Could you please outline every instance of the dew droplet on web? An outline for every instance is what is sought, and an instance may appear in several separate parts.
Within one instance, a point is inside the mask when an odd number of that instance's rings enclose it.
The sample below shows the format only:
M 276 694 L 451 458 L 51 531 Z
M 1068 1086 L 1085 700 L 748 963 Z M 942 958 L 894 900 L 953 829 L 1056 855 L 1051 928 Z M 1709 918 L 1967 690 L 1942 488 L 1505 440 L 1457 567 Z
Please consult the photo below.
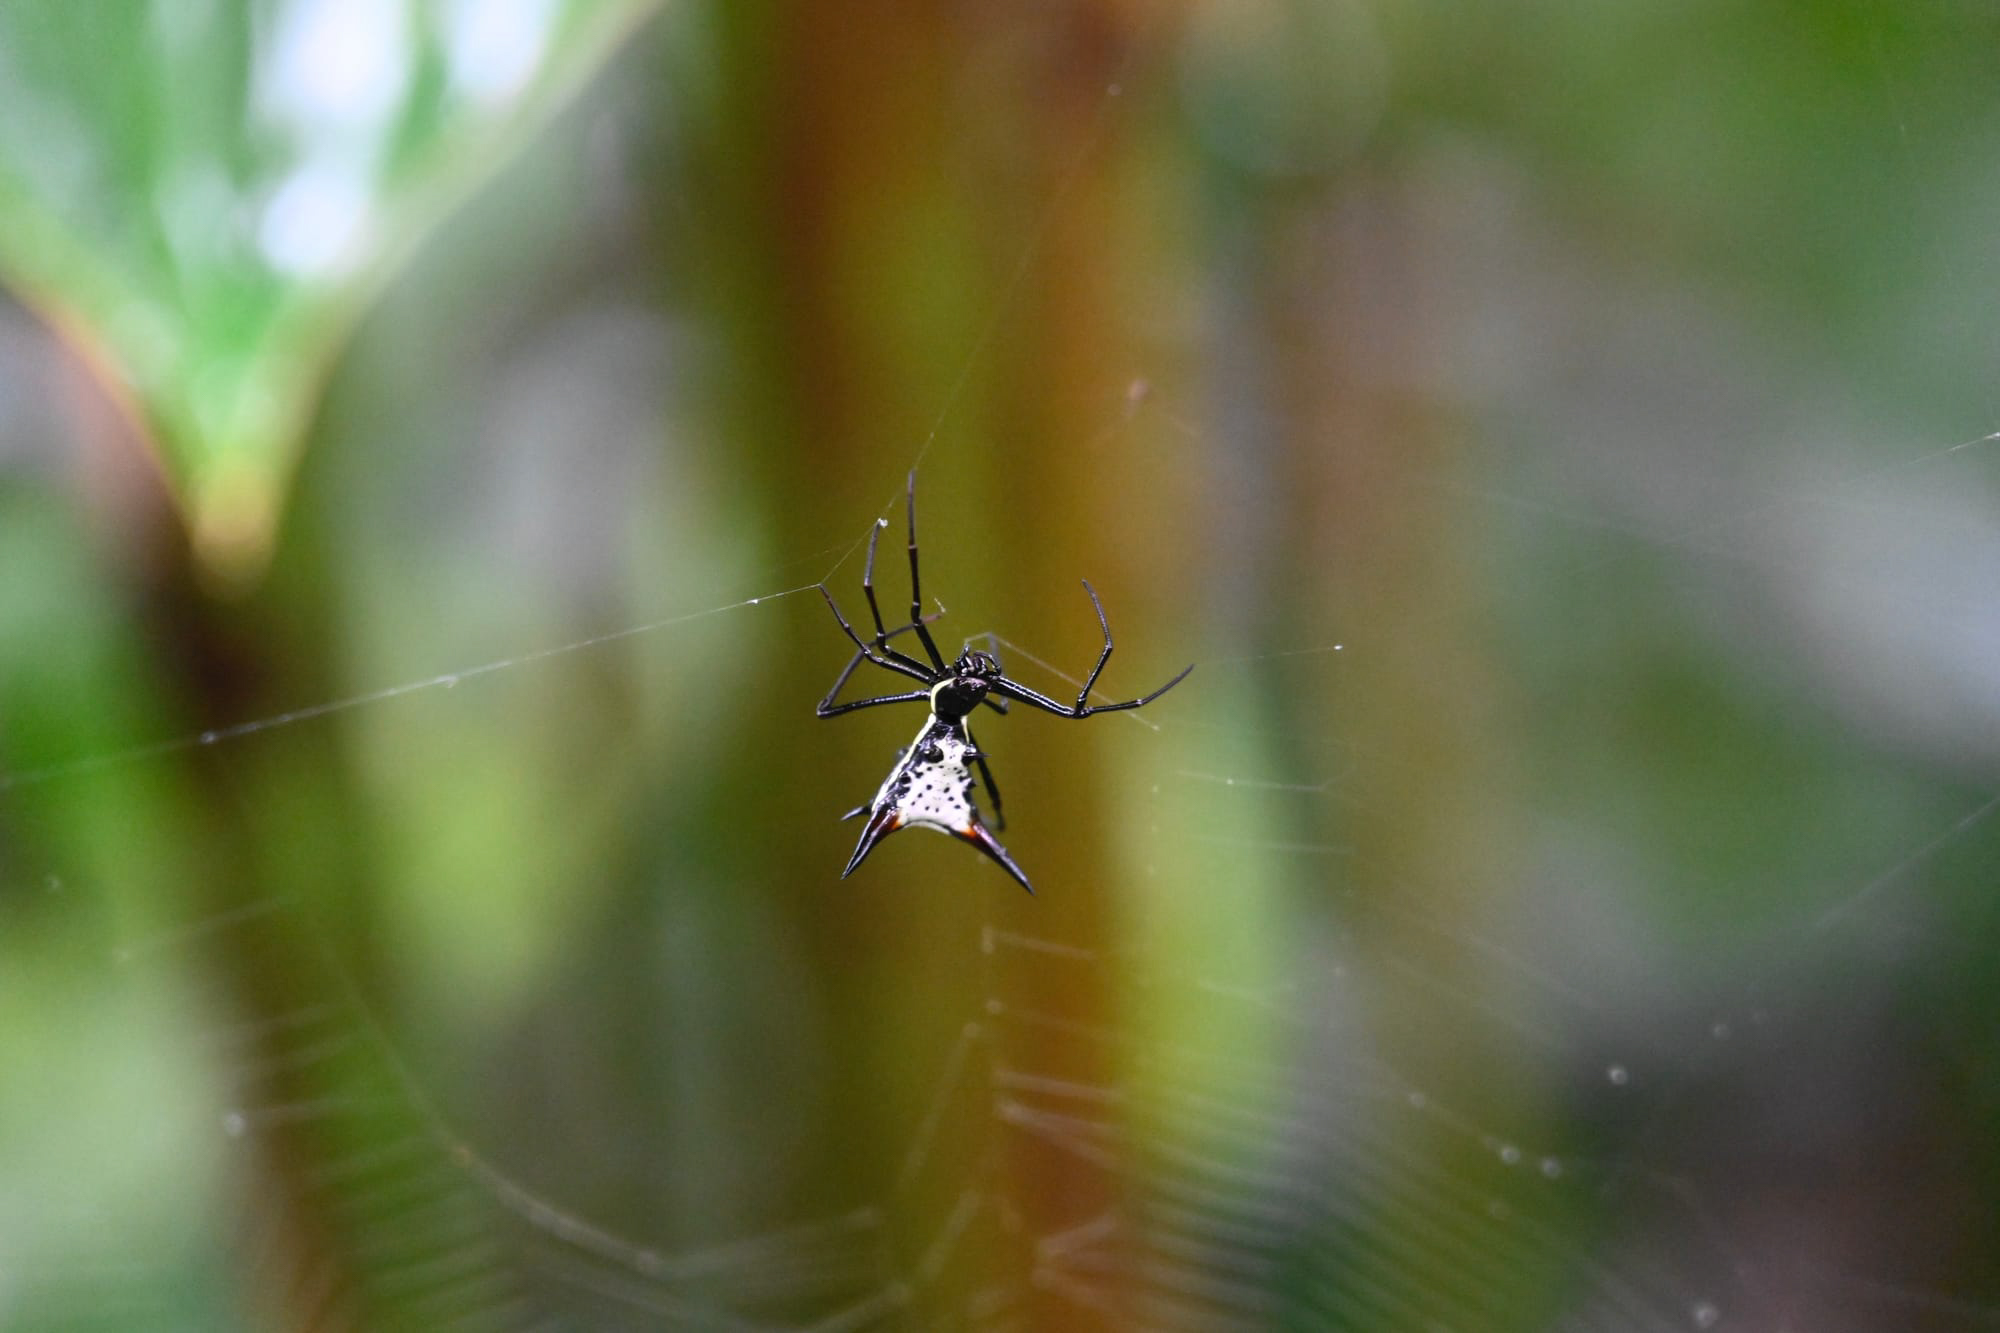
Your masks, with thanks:
M 222 1129 L 229 1138 L 240 1138 L 248 1131 L 248 1118 L 240 1111 L 232 1110 L 225 1113 L 221 1118 Z
M 1408 1105 L 1415 1109 L 1421 1110 L 1427 1106 L 1427 1098 L 1421 1091 L 1412 1091 L 1407 1094 L 1406 1099 Z
M 746 605 L 754 606 L 760 604 L 761 598 L 757 597 L 752 597 L 747 600 Z
M 1614 1064 L 1607 1067 L 1606 1074 L 1608 1081 L 1615 1086 L 1624 1086 L 1629 1083 L 1630 1075 L 1626 1067 L 1621 1064 Z
M 1540 1163 L 1540 1170 L 1542 1175 L 1549 1179 L 1558 1179 L 1563 1173 L 1562 1163 L 1556 1157 L 1544 1157 Z
M 1522 1158 L 1522 1154 L 1519 1148 L 1511 1144 L 1504 1144 L 1499 1148 L 1498 1155 L 1501 1161 L 1509 1166 L 1518 1164 Z
M 45 890 L 50 893 L 61 893 L 65 887 L 63 880 L 58 875 L 50 874 L 45 877 L 44 884 Z
M 1726 1022 L 1718 1021 L 1711 1026 L 1711 1034 L 1714 1039 L 1719 1041 L 1728 1039 L 1732 1033 L 1731 1026 Z
M 451 689 L 460 683 L 460 678 L 454 674 L 448 674 L 437 678 L 436 683 L 443 688 Z
M 219 738 L 219 733 L 211 730 L 200 733 L 198 737 L 198 744 L 206 746 L 215 744 Z
M 1704 1329 L 1715 1327 L 1721 1316 L 1718 1308 L 1710 1302 L 1701 1302 L 1692 1307 L 1691 1318 L 1696 1327 Z

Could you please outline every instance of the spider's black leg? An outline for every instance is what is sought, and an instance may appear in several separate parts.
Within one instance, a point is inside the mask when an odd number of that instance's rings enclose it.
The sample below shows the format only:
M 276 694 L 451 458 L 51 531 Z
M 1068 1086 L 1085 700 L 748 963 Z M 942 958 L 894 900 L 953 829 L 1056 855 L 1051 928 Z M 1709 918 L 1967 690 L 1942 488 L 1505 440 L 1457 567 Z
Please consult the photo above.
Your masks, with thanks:
M 863 661 L 868 660 L 865 648 L 852 656 L 821 701 L 819 707 L 821 716 L 829 716 L 824 710 L 832 704 Z M 888 633 L 888 638 L 907 632 L 912 626 L 905 625 Z M 907 661 L 914 666 L 920 665 L 898 653 L 891 653 L 892 657 L 899 661 Z
M 1100 655 L 1081 688 L 1077 699 L 1076 710 L 1080 716 L 1088 707 L 1089 697 L 1097 680 L 1113 651 L 1113 641 L 1107 618 L 1098 596 L 1086 578 L 1083 584 L 1099 619 L 1103 638 L 1103 646 Z
M 992 692 L 1001 694 L 1008 698 L 1062 717 L 1075 717 L 1079 715 L 1071 706 L 1057 701 L 1005 676 L 993 681 L 990 687 Z
M 1137 699 L 1110 704 L 1075 707 L 1062 703 L 1008 678 L 1002 677 L 992 683 L 991 689 L 1019 702 L 1025 703 L 1058 716 L 1078 719 L 1099 713 L 1137 709 L 1155 700 L 1186 678 L 1193 668 L 1191 664 L 1165 684 L 1154 691 Z
M 1003 677 L 993 683 L 994 690 L 1047 711 L 1078 719 L 1098 713 L 1136 709 L 1158 698 L 1183 680 L 1194 669 L 1191 664 L 1157 690 L 1136 699 L 1104 705 L 1090 705 L 1089 698 L 1096 682 L 1113 651 L 1113 641 L 1107 618 L 1097 594 L 1087 580 L 1082 582 L 1097 614 L 1103 636 L 1103 647 L 1099 657 L 1083 684 L 1073 707 L 1066 707 L 1047 697 Z
M 829 698 L 821 701 L 816 708 L 816 716 L 823 718 L 830 718 L 850 711 L 873 706 L 929 700 L 928 690 L 919 690 L 906 693 L 873 697 L 833 705 Z
M 828 710 L 854 673 L 867 657 L 863 652 L 857 652 L 849 660 L 817 707 L 819 717 L 830 716 L 847 709 L 843 708 Z M 928 698 L 927 692 L 915 692 L 907 695 L 884 696 L 870 702 L 911 701 Z M 998 711 L 1005 715 L 1005 702 L 1001 700 Z M 891 631 L 891 636 L 904 630 Z M 983 702 L 993 702 L 990 698 Z
M 871 531 L 862 583 L 862 587 L 875 629 L 874 648 L 878 653 L 910 666 L 923 668 L 923 663 L 888 646 L 887 640 L 923 622 L 927 618 L 917 617 L 912 625 L 905 625 L 893 631 L 886 631 L 873 586 L 873 572 L 879 535 L 887 521 L 878 519 Z
M 914 468 L 909 474 L 907 488 L 908 550 L 911 578 L 911 617 L 921 641 L 937 671 L 944 674 L 948 668 L 921 615 L 921 597 L 918 567 L 918 549 L 915 526 L 914 496 L 915 474 Z
M 1155 690 L 1134 700 L 1082 708 L 1073 716 L 1084 717 L 1098 713 L 1136 709 L 1145 706 L 1163 695 L 1187 677 L 1194 668 L 1192 662 L 1167 682 Z
M 887 635 L 874 591 L 873 572 L 880 532 L 886 521 L 878 517 L 871 528 L 862 582 L 862 587 L 876 631 L 876 643 L 878 647 L 886 641 Z
M 865 655 L 857 651 L 849 660 L 817 707 L 820 716 L 826 716 L 825 710 L 831 705 L 862 662 L 866 660 Z
M 1001 795 L 988 767 L 984 753 L 974 750 L 973 759 L 985 788 L 992 801 L 995 831 L 1005 831 L 1005 822 Z
M 817 586 L 841 628 L 863 657 L 877 665 L 921 681 L 927 686 L 934 683 L 932 675 L 917 663 L 898 654 L 887 656 L 876 653 L 866 641 L 861 638 L 842 613 L 829 589 L 822 583 Z

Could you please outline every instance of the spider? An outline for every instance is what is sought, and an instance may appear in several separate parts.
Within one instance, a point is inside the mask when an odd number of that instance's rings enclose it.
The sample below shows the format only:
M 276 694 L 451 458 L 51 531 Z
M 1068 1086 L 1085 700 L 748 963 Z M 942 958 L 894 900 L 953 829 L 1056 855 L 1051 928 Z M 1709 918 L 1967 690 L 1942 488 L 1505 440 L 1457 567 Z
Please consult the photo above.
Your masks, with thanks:
M 923 701 L 931 713 L 870 802 L 846 813 L 843 820 L 867 815 L 867 823 L 841 878 L 848 877 L 886 836 L 906 826 L 930 827 L 967 841 L 990 857 L 1032 894 L 1027 877 L 985 825 L 972 794 L 974 766 L 992 802 L 996 828 L 1005 829 L 1000 792 L 970 732 L 969 715 L 982 704 L 1004 715 L 1010 699 L 1068 719 L 1140 708 L 1165 694 L 1189 674 L 1192 664 L 1153 692 L 1121 703 L 1090 704 L 1091 692 L 1114 647 L 1103 605 L 1088 580 L 1082 580 L 1102 629 L 1104 647 L 1071 706 L 1005 677 L 995 655 L 966 646 L 954 662 L 945 663 L 922 612 L 912 470 L 907 489 L 911 607 L 909 622 L 891 631 L 885 627 L 872 583 L 877 541 L 887 520 L 878 520 L 871 533 L 862 584 L 875 632 L 871 643 L 854 630 L 825 583 L 817 585 L 841 629 L 858 649 L 815 710 L 822 719 L 873 706 Z M 837 696 L 863 661 L 921 682 L 917 690 L 837 703 Z M 914 631 L 929 660 L 928 664 L 889 645 L 890 639 Z

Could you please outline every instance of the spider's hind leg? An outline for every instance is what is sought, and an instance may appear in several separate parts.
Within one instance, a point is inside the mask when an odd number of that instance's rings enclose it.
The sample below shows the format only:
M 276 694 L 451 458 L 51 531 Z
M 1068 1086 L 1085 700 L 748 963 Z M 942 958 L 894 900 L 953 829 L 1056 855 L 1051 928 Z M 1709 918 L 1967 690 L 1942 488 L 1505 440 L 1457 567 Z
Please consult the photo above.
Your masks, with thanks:
M 992 801 L 995 831 L 1004 831 L 1006 827 L 1000 792 L 992 776 L 983 751 L 974 750 L 969 752 L 969 756 L 975 765 L 987 792 Z

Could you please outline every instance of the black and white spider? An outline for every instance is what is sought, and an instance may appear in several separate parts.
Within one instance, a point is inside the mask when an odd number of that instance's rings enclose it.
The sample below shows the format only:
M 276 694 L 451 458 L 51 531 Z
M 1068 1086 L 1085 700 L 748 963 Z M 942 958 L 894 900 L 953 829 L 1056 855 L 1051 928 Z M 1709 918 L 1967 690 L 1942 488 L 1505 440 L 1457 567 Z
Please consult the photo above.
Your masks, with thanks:
M 885 628 L 873 588 L 873 569 L 882 520 L 871 533 L 862 583 L 875 631 L 872 643 L 857 634 L 824 584 L 817 585 L 842 630 L 858 649 L 815 710 L 823 718 L 878 705 L 924 701 L 931 714 L 870 802 L 842 817 L 868 819 L 842 878 L 852 873 L 879 842 L 902 827 L 921 826 L 951 834 L 981 849 L 1032 894 L 1029 880 L 985 825 L 972 795 L 974 766 L 993 803 L 996 828 L 1005 829 L 1000 793 L 970 731 L 969 715 L 982 704 L 1004 714 L 1010 699 L 1068 719 L 1139 708 L 1160 697 L 1189 674 L 1192 664 L 1154 692 L 1128 701 L 1093 705 L 1089 701 L 1095 683 L 1112 653 L 1113 641 L 1102 605 L 1087 579 L 1083 581 L 1104 633 L 1102 652 L 1070 706 L 1005 677 L 994 655 L 968 647 L 948 666 L 936 645 L 922 612 L 914 507 L 915 472 L 910 473 L 907 492 L 911 605 L 910 622 L 893 630 Z M 863 660 L 921 682 L 921 689 L 840 703 L 836 698 Z M 929 665 L 890 646 L 889 639 L 914 631 L 929 659 Z

